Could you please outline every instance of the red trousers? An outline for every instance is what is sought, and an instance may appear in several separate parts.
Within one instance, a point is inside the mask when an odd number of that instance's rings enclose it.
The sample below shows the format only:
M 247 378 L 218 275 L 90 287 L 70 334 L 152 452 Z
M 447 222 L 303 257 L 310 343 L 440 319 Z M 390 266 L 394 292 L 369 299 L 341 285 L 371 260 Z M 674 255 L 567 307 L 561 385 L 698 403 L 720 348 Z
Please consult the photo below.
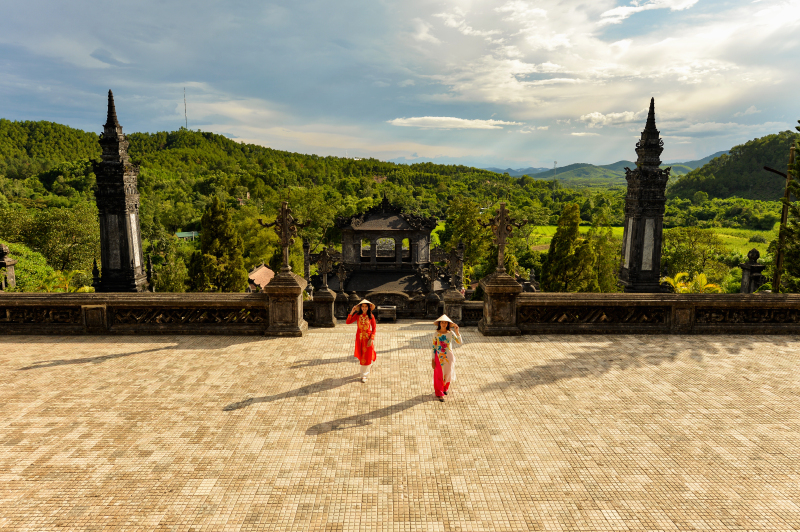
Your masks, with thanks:
M 434 370 L 433 381 L 435 393 L 436 397 L 441 397 L 445 395 L 450 386 L 450 382 L 445 383 L 443 378 L 443 374 L 441 364 L 436 360 L 434 366 Z

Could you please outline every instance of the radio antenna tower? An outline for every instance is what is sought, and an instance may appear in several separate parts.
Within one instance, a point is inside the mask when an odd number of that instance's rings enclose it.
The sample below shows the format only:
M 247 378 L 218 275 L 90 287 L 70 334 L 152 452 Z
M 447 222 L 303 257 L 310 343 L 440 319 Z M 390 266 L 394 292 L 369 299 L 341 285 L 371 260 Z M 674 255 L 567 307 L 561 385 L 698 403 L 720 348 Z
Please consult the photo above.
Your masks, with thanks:
M 185 120 L 185 127 L 188 131 L 188 117 L 186 103 L 186 95 L 185 86 L 184 89 L 184 100 Z

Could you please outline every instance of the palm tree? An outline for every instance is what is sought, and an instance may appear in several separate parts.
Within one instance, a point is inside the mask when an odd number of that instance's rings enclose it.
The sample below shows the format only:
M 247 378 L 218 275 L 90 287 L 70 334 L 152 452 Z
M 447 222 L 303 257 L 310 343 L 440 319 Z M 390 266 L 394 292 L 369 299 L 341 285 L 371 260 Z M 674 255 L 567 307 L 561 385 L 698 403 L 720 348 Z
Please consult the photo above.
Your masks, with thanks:
M 707 276 L 703 273 L 699 273 L 695 272 L 694 278 L 690 280 L 688 272 L 680 272 L 674 278 L 668 277 L 662 277 L 661 282 L 668 284 L 675 293 L 719 293 L 723 291 L 720 286 L 716 284 L 708 282 Z

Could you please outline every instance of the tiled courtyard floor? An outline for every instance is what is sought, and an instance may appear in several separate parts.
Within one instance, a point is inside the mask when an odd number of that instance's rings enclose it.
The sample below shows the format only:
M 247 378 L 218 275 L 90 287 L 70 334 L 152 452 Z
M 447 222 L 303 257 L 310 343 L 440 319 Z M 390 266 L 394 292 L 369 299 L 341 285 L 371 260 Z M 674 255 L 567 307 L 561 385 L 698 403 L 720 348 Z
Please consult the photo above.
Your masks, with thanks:
M 352 350 L 354 328 L 314 329 L 303 339 L 270 339 L 250 337 L 0 337 L 0 530 L 368 530 L 429 531 L 470 530 L 800 530 L 800 339 L 792 337 L 564 336 L 485 338 L 474 328 L 464 328 L 466 345 L 456 351 L 457 378 L 445 404 L 433 400 L 429 348 L 432 328 L 426 323 L 379 324 L 379 357 L 367 384 L 361 384 Z

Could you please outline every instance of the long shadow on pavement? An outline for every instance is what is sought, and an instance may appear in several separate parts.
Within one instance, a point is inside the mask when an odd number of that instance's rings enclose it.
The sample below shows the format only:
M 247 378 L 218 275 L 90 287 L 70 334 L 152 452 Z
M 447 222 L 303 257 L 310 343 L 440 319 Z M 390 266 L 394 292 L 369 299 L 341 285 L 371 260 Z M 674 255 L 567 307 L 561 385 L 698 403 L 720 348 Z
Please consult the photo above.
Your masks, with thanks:
M 231 411 L 243 408 L 259 403 L 265 403 L 293 397 L 297 397 L 326 391 L 340 387 L 350 383 L 357 382 L 360 377 L 360 373 L 346 377 L 334 378 L 330 378 L 299 388 L 278 394 L 267 396 L 247 399 L 238 402 L 232 403 L 224 407 L 222 411 Z
M 325 422 L 313 426 L 306 430 L 306 435 L 315 436 L 327 433 L 333 431 L 370 425 L 372 420 L 390 416 L 411 408 L 420 404 L 434 400 L 433 394 L 423 394 L 394 405 L 375 410 L 364 414 L 359 414 L 331 421 Z

